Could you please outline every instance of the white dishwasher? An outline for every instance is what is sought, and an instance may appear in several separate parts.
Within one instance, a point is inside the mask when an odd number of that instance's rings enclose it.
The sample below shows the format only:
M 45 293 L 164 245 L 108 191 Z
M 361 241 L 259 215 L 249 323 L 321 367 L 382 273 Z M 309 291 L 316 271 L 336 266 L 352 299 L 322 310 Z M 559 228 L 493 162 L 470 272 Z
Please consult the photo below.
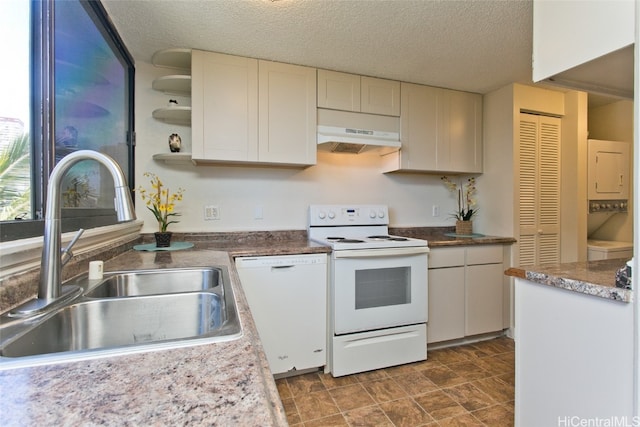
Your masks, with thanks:
M 273 374 L 291 373 L 324 366 L 326 362 L 327 300 L 327 254 L 305 254 L 297 255 L 250 257 L 240 257 L 235 259 L 238 274 Z

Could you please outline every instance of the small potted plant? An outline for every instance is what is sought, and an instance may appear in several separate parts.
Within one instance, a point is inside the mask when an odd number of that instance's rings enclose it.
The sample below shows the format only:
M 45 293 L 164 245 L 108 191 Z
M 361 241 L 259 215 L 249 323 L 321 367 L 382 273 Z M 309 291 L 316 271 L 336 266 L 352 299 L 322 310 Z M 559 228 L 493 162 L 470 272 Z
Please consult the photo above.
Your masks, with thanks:
M 458 203 L 457 211 L 452 214 L 452 217 L 456 218 L 456 234 L 463 235 L 473 235 L 473 223 L 472 219 L 477 213 L 478 209 L 475 208 L 477 201 L 475 196 L 477 191 L 474 177 L 468 178 L 466 182 L 459 185 L 451 181 L 447 176 L 440 177 L 449 190 L 456 195 Z
M 156 174 L 145 172 L 144 176 L 150 179 L 152 189 L 148 192 L 143 187 L 139 187 L 138 191 L 147 208 L 154 214 L 158 224 L 158 231 L 154 233 L 156 241 L 156 247 L 170 247 L 172 233 L 167 231 L 168 225 L 179 222 L 170 218 L 181 215 L 175 212 L 175 203 L 182 200 L 182 195 L 185 189 L 179 188 L 178 191 L 172 194 L 168 188 L 164 187 L 162 182 Z

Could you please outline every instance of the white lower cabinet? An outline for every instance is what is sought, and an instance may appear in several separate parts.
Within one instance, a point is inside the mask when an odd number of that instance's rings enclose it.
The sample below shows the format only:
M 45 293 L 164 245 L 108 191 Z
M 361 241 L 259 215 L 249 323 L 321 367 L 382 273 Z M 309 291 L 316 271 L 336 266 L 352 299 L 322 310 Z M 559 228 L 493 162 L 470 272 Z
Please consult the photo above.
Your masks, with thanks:
M 466 269 L 465 304 L 465 335 L 467 336 L 498 331 L 503 329 L 503 283 L 504 271 L 502 262 L 497 264 L 475 265 L 467 265 Z
M 485 333 L 495 332 L 503 330 L 504 276 L 503 245 L 483 245 L 479 246 L 436 248 L 431 248 L 429 264 L 429 294 L 428 298 L 429 316 L 427 325 L 428 343 L 447 341 Z
M 236 268 L 273 375 L 313 368 L 321 367 L 326 364 L 327 310 L 327 254 L 322 254 L 297 255 L 236 258 Z
M 465 305 L 464 266 L 458 267 L 441 268 L 429 269 L 429 304 L 428 311 L 429 315 L 428 324 L 428 342 L 439 342 L 462 338 L 465 334 Z

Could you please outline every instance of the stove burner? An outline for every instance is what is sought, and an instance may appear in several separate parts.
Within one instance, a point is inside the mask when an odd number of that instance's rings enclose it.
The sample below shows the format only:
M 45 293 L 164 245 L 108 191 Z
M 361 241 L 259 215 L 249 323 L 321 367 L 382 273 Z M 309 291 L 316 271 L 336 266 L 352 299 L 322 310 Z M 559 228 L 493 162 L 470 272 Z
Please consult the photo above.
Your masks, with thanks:
M 357 239 L 350 239 L 344 238 L 337 241 L 340 243 L 364 243 L 364 241 Z
M 345 239 L 344 237 L 327 237 L 327 240 L 333 241 L 337 241 Z
M 370 236 L 367 238 L 374 240 L 378 240 L 397 241 L 407 241 L 410 239 L 406 238 L 397 236 L 381 235 L 373 235 L 375 236 Z

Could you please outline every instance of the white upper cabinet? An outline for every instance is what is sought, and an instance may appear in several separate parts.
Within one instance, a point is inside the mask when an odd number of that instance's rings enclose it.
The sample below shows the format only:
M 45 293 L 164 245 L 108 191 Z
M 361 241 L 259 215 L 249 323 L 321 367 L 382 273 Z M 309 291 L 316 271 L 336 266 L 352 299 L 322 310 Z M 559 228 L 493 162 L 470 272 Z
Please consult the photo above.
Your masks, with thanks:
M 360 95 L 361 97 L 360 76 L 356 75 L 325 70 L 317 70 L 317 106 L 320 108 L 359 112 L 361 104 Z
M 440 112 L 441 116 L 438 139 L 438 170 L 453 172 L 476 173 L 482 172 L 482 96 L 478 94 L 442 89 L 441 104 Z
M 205 161 L 258 162 L 258 61 L 254 59 L 194 50 L 192 56 L 192 158 L 196 161 Z
M 316 100 L 316 69 L 301 66 L 265 61 L 259 61 L 259 149 L 258 158 L 260 162 L 296 165 L 312 165 L 316 163 L 317 149 L 316 139 L 317 127 Z
M 316 69 L 216 53 L 193 50 L 192 72 L 192 116 L 193 160 L 197 162 L 243 162 L 303 166 L 316 164 Z
M 400 82 L 325 70 L 318 70 L 317 95 L 318 93 L 317 106 L 321 108 L 395 116 L 400 116 Z
M 368 113 L 395 116 L 400 116 L 400 82 L 363 76 L 361 79 L 361 112 Z
M 397 170 L 418 171 L 437 171 L 438 110 L 442 93 L 440 89 L 433 87 L 402 82 L 401 87 L 402 114 L 400 120 L 402 146 L 400 152 L 385 155 L 389 171 Z
M 631 0 L 554 1 L 542 0 L 533 0 L 533 81 L 537 82 L 553 77 L 556 84 L 584 89 L 597 87 L 624 97 L 627 91 L 633 97 L 633 49 L 629 47 L 634 43 L 635 19 L 635 2 Z
M 466 173 L 482 173 L 482 95 L 402 82 L 401 89 L 402 113 L 401 118 L 401 137 L 402 147 L 400 151 L 385 156 L 385 172 L 400 171 Z

